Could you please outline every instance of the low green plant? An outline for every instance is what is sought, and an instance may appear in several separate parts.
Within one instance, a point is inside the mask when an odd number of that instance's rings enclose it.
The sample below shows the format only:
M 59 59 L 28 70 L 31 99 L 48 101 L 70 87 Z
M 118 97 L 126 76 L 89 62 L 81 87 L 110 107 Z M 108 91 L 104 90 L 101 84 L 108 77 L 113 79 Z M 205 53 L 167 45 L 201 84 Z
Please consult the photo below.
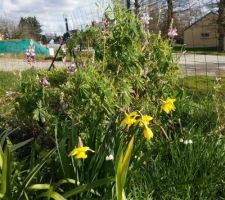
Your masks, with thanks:
M 141 191 L 143 185 L 146 185 L 144 192 L 146 194 L 151 194 L 152 199 L 214 199 L 223 198 L 225 194 L 223 188 L 224 172 L 223 168 L 224 162 L 224 137 L 219 136 L 213 132 L 208 135 L 204 134 L 201 129 L 193 129 L 192 131 L 188 130 L 181 134 L 176 134 L 174 139 L 170 141 L 166 141 L 159 138 L 155 140 L 153 145 L 147 151 L 143 151 L 143 155 L 140 159 L 141 165 L 136 169 L 132 170 L 132 176 L 129 176 L 128 180 L 138 180 L 139 176 L 142 184 L 138 187 Z M 133 186 L 127 190 L 131 191 Z
M 134 137 L 132 137 L 130 141 L 126 150 L 125 155 L 122 151 L 117 153 L 120 153 L 116 156 L 118 156 L 118 162 L 116 168 L 117 166 L 116 173 L 116 189 L 117 199 L 120 200 L 125 200 L 126 198 L 125 191 L 124 193 L 124 188 L 126 181 L 126 177 L 128 172 L 129 164 L 133 148 L 134 142 Z

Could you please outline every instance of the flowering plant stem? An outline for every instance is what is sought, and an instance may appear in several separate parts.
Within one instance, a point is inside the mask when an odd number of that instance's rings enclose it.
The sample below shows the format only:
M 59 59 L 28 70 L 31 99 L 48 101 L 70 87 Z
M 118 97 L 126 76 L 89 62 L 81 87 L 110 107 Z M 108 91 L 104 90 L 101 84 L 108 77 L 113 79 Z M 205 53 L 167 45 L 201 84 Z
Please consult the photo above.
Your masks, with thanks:
M 105 50 L 106 46 L 106 36 L 104 36 L 103 49 L 103 59 L 102 63 L 103 61 L 102 68 L 102 72 L 104 72 L 105 66 L 105 54 L 106 54 Z
M 42 100 L 44 106 L 45 104 L 45 89 L 42 85 Z

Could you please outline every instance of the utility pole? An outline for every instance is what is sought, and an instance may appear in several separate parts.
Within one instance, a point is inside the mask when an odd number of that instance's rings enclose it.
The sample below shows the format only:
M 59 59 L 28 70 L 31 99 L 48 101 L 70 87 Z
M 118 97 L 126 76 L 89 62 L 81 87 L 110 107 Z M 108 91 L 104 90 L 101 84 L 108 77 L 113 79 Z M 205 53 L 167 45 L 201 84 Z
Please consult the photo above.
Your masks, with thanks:
M 65 18 L 66 31 L 68 33 L 69 33 L 68 20 L 69 19 Z
M 55 67 L 54 63 L 63 45 L 67 40 L 70 36 L 68 22 L 67 17 L 65 17 L 65 22 L 66 30 L 66 34 L 65 32 L 60 42 L 60 45 L 55 55 L 49 68 L 49 72 L 53 66 L 54 69 Z

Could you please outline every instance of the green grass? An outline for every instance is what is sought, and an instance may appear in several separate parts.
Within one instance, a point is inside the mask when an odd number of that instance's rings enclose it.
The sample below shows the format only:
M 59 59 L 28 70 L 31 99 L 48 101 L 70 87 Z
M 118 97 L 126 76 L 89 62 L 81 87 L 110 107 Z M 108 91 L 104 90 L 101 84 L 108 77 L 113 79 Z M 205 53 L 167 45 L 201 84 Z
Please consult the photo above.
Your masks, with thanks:
M 181 85 L 184 89 L 185 90 L 190 93 L 197 92 L 195 93 L 205 94 L 213 91 L 213 87 L 215 86 L 216 79 L 215 77 L 197 76 L 188 76 L 181 79 L 180 78 Z M 20 73 L 18 72 L 10 72 L 0 71 L 0 97 L 3 97 L 6 93 L 6 91 L 11 91 L 16 92 L 19 88 L 19 79 Z M 28 70 L 23 72 L 23 75 L 29 77 L 29 75 L 34 74 L 34 70 Z M 225 90 L 225 78 L 221 78 L 221 84 L 222 90 Z
M 214 87 L 216 83 L 216 77 L 197 76 L 196 76 L 188 76 L 181 79 L 181 84 L 185 90 L 189 93 L 193 93 L 204 94 L 210 94 L 214 91 Z M 220 81 L 221 86 L 221 90 L 224 90 L 225 88 L 225 78 L 221 78 Z
M 20 84 L 19 72 L 8 72 L 0 71 L 0 128 L 5 125 L 10 118 L 13 110 L 14 110 L 14 106 L 15 98 L 17 94 L 15 93 L 18 91 Z
M 0 71 L 0 97 L 3 97 L 6 93 L 8 91 L 12 91 L 14 92 L 18 90 L 19 86 L 19 72 L 8 72 Z
M 173 199 L 180 200 L 187 199 L 185 200 L 200 199 L 224 199 L 225 195 L 224 185 L 225 175 L 224 165 L 225 163 L 225 155 L 224 151 L 225 145 L 225 137 L 218 138 L 220 137 L 215 133 L 207 135 L 202 132 L 200 127 L 199 130 L 194 130 L 190 132 L 178 133 L 177 134 L 174 139 L 169 142 L 158 138 L 152 142 L 151 148 L 147 151 L 143 153 L 142 162 L 136 172 L 134 169 L 130 179 L 134 182 L 128 189 L 132 194 L 139 197 L 141 192 L 146 199 L 147 194 L 152 194 L 152 199 Z M 182 138 L 185 139 L 191 139 L 194 143 L 186 145 L 178 141 Z M 139 200 L 143 198 L 135 198 Z M 137 194 L 134 193 L 138 190 Z
M 2 54 L 4 55 L 0 55 L 0 58 L 4 58 L 15 59 L 24 59 L 25 58 L 25 54 Z M 50 57 L 49 56 L 38 54 L 35 56 L 35 58 L 37 61 L 41 61 L 45 60 L 46 57 Z
M 200 54 L 207 55 L 220 55 L 224 56 L 225 54 L 225 52 L 219 52 L 216 47 L 208 48 L 185 48 L 183 44 L 175 44 L 173 47 L 173 51 L 176 53 L 178 53 L 186 51 L 187 54 L 198 54 L 202 55 Z

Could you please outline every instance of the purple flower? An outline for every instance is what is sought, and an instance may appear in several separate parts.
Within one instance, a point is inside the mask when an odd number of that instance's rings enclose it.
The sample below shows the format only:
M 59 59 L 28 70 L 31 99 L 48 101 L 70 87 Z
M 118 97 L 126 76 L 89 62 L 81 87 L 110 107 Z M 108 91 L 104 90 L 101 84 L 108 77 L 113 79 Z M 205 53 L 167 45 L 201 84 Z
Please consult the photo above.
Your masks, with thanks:
M 35 46 L 32 45 L 32 42 L 30 42 L 30 44 L 28 48 L 27 50 L 26 48 L 26 54 L 25 52 L 26 57 L 26 61 L 29 63 L 31 63 L 31 64 L 35 62 L 35 54 L 36 56 L 35 51 Z
M 168 31 L 168 35 L 171 39 L 175 39 L 173 38 L 176 37 L 178 35 L 177 30 L 176 28 L 170 28 L 169 33 Z
M 75 65 L 76 64 L 72 63 L 68 66 L 67 71 L 68 73 L 73 74 L 75 71 Z
M 42 78 L 39 82 L 41 86 L 47 87 L 49 84 L 48 80 L 44 77 L 45 78 Z
M 149 25 L 149 21 L 153 19 L 148 15 L 150 14 L 147 13 L 143 13 L 141 17 L 141 21 L 143 22 L 145 26 Z
M 104 36 L 108 36 L 110 34 L 109 29 L 109 20 L 106 18 L 105 17 L 102 21 L 102 31 L 101 31 Z
M 109 20 L 107 18 L 103 18 L 102 22 L 103 24 L 103 28 L 108 28 L 109 26 Z

